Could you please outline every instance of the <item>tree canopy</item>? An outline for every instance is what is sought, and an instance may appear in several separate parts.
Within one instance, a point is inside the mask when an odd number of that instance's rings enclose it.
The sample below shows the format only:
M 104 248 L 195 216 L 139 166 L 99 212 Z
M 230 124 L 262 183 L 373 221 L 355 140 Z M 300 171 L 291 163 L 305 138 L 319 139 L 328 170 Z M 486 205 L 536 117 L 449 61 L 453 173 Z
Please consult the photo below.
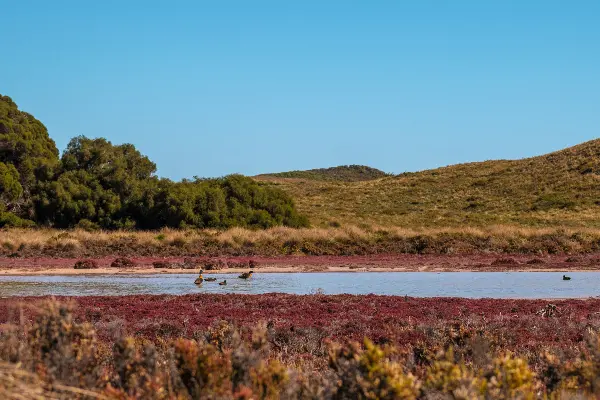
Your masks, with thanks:
M 59 160 L 58 152 L 45 127 L 30 115 L 19 110 L 9 97 L 0 96 L 0 225 L 28 225 L 30 220 L 39 225 L 67 228 L 82 226 L 88 228 L 121 229 L 155 229 L 163 227 L 227 228 L 235 226 L 265 228 L 278 225 L 298 227 L 308 225 L 308 220 L 297 212 L 292 199 L 281 190 L 263 185 L 243 175 L 231 175 L 223 178 L 186 180 L 176 182 L 156 177 L 156 165 L 131 144 L 115 145 L 103 138 L 90 139 L 84 136 L 73 137 Z
M 17 105 L 9 97 L 0 95 L 0 170 L 1 200 L 6 210 L 27 218 L 33 217 L 32 200 L 35 194 L 37 183 L 48 179 L 59 162 L 58 157 L 58 151 L 54 142 L 49 136 L 46 127 L 31 115 L 18 109 Z

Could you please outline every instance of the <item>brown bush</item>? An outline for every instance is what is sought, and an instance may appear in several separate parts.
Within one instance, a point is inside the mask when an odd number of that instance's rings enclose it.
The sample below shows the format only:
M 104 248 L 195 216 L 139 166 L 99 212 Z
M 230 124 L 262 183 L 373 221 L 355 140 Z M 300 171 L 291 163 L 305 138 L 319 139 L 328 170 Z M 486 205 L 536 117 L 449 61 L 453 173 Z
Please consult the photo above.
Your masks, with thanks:
M 75 269 L 95 269 L 99 268 L 99 267 L 98 263 L 94 260 L 88 259 L 84 260 L 80 260 L 75 263 L 74 268 Z
M 238 269 L 252 269 L 257 267 L 258 263 L 254 260 L 250 260 L 234 261 L 231 260 L 227 261 L 227 268 Z
M 136 263 L 132 260 L 128 258 L 124 257 L 118 257 L 120 258 L 116 258 L 111 264 L 111 268 L 131 268 L 136 266 Z
M 199 268 L 200 262 L 199 260 L 189 257 L 185 257 L 187 258 L 184 258 L 182 265 L 181 263 L 181 268 L 184 269 L 195 269 Z
M 209 259 L 203 263 L 203 269 L 208 271 L 213 270 L 219 270 L 228 267 L 228 263 L 226 261 L 219 259 Z
M 159 269 L 172 269 L 174 268 L 174 264 L 170 262 L 164 261 L 156 261 L 152 264 L 154 268 Z

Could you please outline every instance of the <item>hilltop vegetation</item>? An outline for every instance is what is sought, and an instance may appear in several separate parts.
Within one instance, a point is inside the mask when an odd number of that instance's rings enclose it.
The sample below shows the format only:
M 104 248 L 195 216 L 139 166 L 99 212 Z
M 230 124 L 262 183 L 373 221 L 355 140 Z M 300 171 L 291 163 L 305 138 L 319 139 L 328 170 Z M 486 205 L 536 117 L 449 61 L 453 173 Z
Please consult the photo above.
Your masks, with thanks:
M 176 182 L 155 177 L 156 165 L 130 144 L 115 145 L 103 138 L 91 139 L 81 136 L 72 139 L 60 159 L 55 145 L 43 124 L 28 114 L 19 110 L 10 97 L 0 96 L 0 226 L 32 226 L 36 224 L 61 228 L 154 229 L 165 227 L 225 228 L 235 226 L 264 228 L 279 225 L 298 227 L 308 225 L 307 219 L 298 214 L 291 198 L 279 189 L 263 185 L 249 178 L 237 174 L 223 178 Z
M 328 168 L 314 169 L 303 171 L 293 171 L 260 175 L 258 178 L 265 179 L 269 177 L 282 178 L 295 178 L 322 181 L 332 181 L 351 182 L 368 181 L 388 176 L 385 172 L 371 167 L 360 165 L 346 165 Z
M 313 224 L 323 226 L 331 224 L 358 224 L 406 227 L 512 225 L 543 226 L 577 226 L 600 227 L 600 140 L 594 140 L 577 146 L 547 155 L 520 160 L 505 160 L 463 164 L 419 172 L 402 174 L 369 181 L 351 182 L 316 180 L 293 178 L 257 178 L 286 191 L 296 200 L 300 211 L 308 216 Z

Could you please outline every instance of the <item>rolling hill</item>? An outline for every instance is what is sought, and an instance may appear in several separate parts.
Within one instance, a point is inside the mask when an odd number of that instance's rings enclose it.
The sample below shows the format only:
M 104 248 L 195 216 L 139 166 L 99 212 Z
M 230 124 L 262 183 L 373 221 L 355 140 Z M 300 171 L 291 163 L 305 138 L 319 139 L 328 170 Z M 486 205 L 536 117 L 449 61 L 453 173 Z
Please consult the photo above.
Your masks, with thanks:
M 483 226 L 493 224 L 504 224 L 534 226 L 576 226 L 600 227 L 600 138 L 561 151 L 526 159 L 489 161 L 455 165 L 436 169 L 366 180 L 335 179 L 335 174 L 327 175 L 328 179 L 313 178 L 316 170 L 257 176 L 256 179 L 281 188 L 293 196 L 300 211 L 309 217 L 314 226 L 324 226 L 341 224 L 416 227 L 430 227 Z

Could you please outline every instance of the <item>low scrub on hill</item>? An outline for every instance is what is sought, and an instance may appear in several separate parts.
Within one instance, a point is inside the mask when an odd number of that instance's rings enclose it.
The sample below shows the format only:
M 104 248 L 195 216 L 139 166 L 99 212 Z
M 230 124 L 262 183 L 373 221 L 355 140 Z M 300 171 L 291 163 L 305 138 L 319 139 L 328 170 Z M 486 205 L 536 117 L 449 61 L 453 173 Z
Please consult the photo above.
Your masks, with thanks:
M 265 228 L 280 225 L 299 227 L 308 225 L 308 220 L 297 212 L 292 198 L 279 189 L 264 185 L 242 175 L 233 175 L 216 179 L 199 179 L 176 182 L 155 177 L 156 165 L 130 144 L 115 145 L 103 138 L 91 139 L 82 136 L 72 139 L 60 159 L 56 147 L 43 124 L 18 108 L 9 97 L 0 96 L 0 226 L 32 227 L 36 224 L 61 228 L 79 227 L 85 229 L 157 229 L 163 227 L 225 228 L 235 226 Z
M 271 177 L 288 178 L 296 178 L 323 181 L 339 181 L 346 182 L 367 181 L 381 178 L 389 175 L 384 172 L 375 168 L 359 165 L 346 165 L 337 167 L 314 169 L 302 171 L 293 171 L 260 175 L 261 178 Z

